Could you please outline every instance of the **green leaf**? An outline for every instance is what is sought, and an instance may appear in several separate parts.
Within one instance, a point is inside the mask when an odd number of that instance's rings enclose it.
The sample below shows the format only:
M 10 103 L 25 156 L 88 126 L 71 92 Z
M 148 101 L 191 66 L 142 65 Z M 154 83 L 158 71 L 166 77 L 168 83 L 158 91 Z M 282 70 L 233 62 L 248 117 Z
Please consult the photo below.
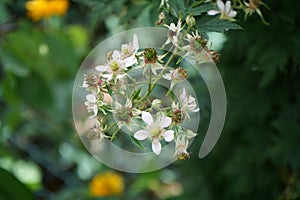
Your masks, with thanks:
M 139 95 L 141 91 L 141 88 L 137 89 L 139 90 L 134 91 L 130 98 L 132 101 L 136 99 Z
M 145 149 L 145 147 L 136 139 L 132 136 L 130 136 L 130 139 L 133 144 L 141 149 Z
M 106 85 L 106 88 L 110 96 L 112 96 L 112 91 L 109 85 L 108 84 L 104 84 Z
M 224 32 L 225 30 L 234 29 L 242 29 L 239 25 L 228 20 L 220 19 L 220 15 L 219 15 L 211 17 L 212 16 L 204 16 L 200 18 L 197 21 L 198 30 L 200 33 L 213 32 Z
M 28 200 L 34 200 L 33 195 L 29 189 L 24 186 L 26 185 L 24 185 L 11 174 L 5 170 L 1 168 L 0 169 L 0 199 L 7 200 L 13 200 L 17 199 Z
M 206 3 L 204 4 L 203 4 L 199 6 L 192 8 L 189 10 L 190 11 L 188 12 L 193 14 L 193 16 L 198 16 L 202 14 L 202 13 L 206 13 L 208 11 L 213 9 L 215 7 L 210 3 Z

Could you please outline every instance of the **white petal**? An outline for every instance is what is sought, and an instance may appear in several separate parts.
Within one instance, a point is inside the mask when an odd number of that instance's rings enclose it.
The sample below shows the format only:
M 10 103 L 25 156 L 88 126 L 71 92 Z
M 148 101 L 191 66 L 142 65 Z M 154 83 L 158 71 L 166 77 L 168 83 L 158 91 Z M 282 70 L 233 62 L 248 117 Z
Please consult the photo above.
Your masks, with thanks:
M 164 43 L 166 45 L 170 43 L 171 42 L 170 39 L 166 39 L 168 40 Z
M 231 12 L 228 14 L 229 17 L 234 18 L 237 14 L 237 12 L 232 10 L 233 11 L 229 11 Z
M 114 50 L 112 55 L 112 59 L 115 60 L 119 59 L 121 55 L 119 51 L 115 50 Z
M 154 75 L 158 75 L 157 74 L 156 68 L 157 70 L 156 64 L 152 64 L 151 66 L 151 70 Z
M 87 101 L 90 102 L 95 103 L 96 102 L 96 98 L 95 95 L 89 94 L 86 96 Z
M 230 12 L 231 8 L 231 1 L 226 1 L 225 6 L 225 12 L 228 13 Z
M 163 75 L 163 78 L 167 80 L 171 80 L 171 73 Z
M 159 140 L 160 139 L 154 138 L 152 142 L 152 150 L 155 154 L 159 155 L 161 151 L 161 144 Z
M 148 112 L 142 112 L 142 117 L 143 121 L 149 125 L 153 124 L 153 119 L 152 115 Z
M 174 23 L 172 23 L 171 22 L 170 27 L 169 29 L 173 31 L 176 31 L 176 27 Z
M 149 136 L 149 132 L 144 130 L 140 130 L 138 131 L 134 134 L 134 138 L 138 140 L 144 140 L 148 138 Z
M 169 130 L 165 132 L 161 135 L 164 137 L 164 138 L 166 142 L 169 142 L 173 140 L 174 138 L 174 131 L 173 130 Z
M 215 15 L 221 13 L 219 11 L 215 10 L 210 10 L 206 13 L 209 15 Z
M 102 75 L 104 79 L 105 77 L 108 81 L 112 79 L 113 75 L 114 74 L 104 74 Z
M 167 127 L 171 124 L 172 120 L 170 117 L 164 117 L 164 115 L 161 119 L 160 123 L 160 127 L 162 128 L 166 128 Z
M 225 10 L 225 6 L 222 0 L 217 0 L 217 5 L 220 10 L 220 11 L 224 11 Z
M 116 77 L 116 79 L 121 79 L 127 75 L 125 74 L 118 74 Z
M 134 34 L 133 39 L 133 47 L 136 51 L 137 50 L 139 49 L 138 38 L 136 34 Z
M 185 100 L 187 96 L 186 95 L 186 91 L 184 87 L 181 95 L 180 94 L 180 98 L 183 102 Z
M 89 87 L 89 86 L 85 80 L 82 85 L 82 87 L 86 88 Z
M 99 65 L 95 67 L 96 70 L 102 72 L 106 71 L 106 69 L 107 67 L 103 65 Z
M 136 59 L 135 55 L 133 55 L 129 57 L 124 60 L 125 66 L 126 68 L 133 65 L 137 63 L 137 59 Z
M 177 36 L 173 36 L 173 44 L 176 45 L 177 45 L 178 41 L 178 37 Z
M 197 106 L 196 108 L 191 108 L 190 111 L 193 112 L 198 112 L 200 110 Z
M 198 134 L 193 132 L 194 131 L 188 130 L 186 132 L 186 136 L 189 140 L 190 139 L 196 136 Z

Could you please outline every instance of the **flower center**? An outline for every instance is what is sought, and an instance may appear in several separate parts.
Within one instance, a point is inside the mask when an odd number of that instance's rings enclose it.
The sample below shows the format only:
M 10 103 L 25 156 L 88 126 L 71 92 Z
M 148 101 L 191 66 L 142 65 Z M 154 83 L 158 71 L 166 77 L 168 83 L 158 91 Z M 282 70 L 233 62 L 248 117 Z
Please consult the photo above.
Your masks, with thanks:
M 119 64 L 115 61 L 113 61 L 110 65 L 111 70 L 115 72 L 115 71 L 119 70 Z
M 178 34 L 174 31 L 170 30 L 168 30 L 168 37 L 170 38 L 174 38 L 172 37 L 177 35 Z
M 181 110 L 175 110 L 172 114 L 172 120 L 176 123 L 178 124 L 179 123 L 183 122 L 184 118 L 184 116 Z
M 133 115 L 132 110 L 131 108 L 123 107 L 117 110 L 116 111 L 116 116 L 117 120 L 121 121 L 128 122 Z
M 122 51 L 122 53 L 126 55 L 130 54 L 130 52 L 128 48 L 123 48 Z
M 146 48 L 144 52 L 144 55 L 145 63 L 155 63 L 157 60 L 157 53 L 155 49 L 153 48 Z
M 153 137 L 159 137 L 161 133 L 161 130 L 157 127 L 153 127 L 151 131 L 152 138 Z
M 184 68 L 180 67 L 178 69 L 178 74 L 184 79 L 186 79 L 188 75 L 186 70 Z

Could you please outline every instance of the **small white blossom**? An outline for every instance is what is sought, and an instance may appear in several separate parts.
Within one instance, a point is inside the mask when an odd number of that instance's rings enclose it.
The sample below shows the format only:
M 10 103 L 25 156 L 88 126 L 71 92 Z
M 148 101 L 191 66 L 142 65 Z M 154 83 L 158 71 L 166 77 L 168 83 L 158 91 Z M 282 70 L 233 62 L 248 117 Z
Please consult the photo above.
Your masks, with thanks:
M 150 66 L 151 70 L 154 75 L 157 75 L 157 70 L 166 68 L 160 63 L 163 63 L 163 58 L 168 54 L 158 55 L 157 56 L 157 51 L 153 48 L 146 48 L 144 51 L 144 55 L 142 59 L 143 61 L 140 67 L 137 68 L 144 68 L 144 70 L 143 74 L 145 74 L 148 65 Z
M 183 57 L 185 57 L 192 54 L 196 55 L 196 57 L 199 57 L 201 53 L 205 53 L 206 46 L 207 42 L 207 40 L 200 35 L 199 34 L 197 30 L 191 34 L 187 34 L 186 38 L 185 39 L 188 43 L 187 45 L 182 47 L 183 50 L 187 52 L 186 53 Z
M 95 139 L 100 139 L 101 142 L 103 139 L 109 137 L 104 134 L 106 133 L 104 133 L 107 128 L 107 126 L 103 126 L 102 122 L 102 118 L 99 122 L 99 120 L 95 118 L 94 125 L 87 133 L 87 135 L 86 133 L 87 138 L 94 140 Z
M 200 110 L 196 102 L 195 98 L 190 95 L 187 95 L 185 88 L 183 88 L 182 94 L 180 96 L 181 109 L 184 111 L 198 112 Z
M 227 19 L 232 20 L 232 18 L 234 18 L 237 14 L 237 12 L 232 9 L 231 5 L 231 1 L 226 1 L 225 5 L 224 2 L 221 0 L 217 0 L 217 5 L 219 9 L 220 10 L 211 10 L 207 12 L 209 14 L 207 15 L 212 15 L 221 14 L 221 18 L 223 19 Z
M 115 75 L 116 80 L 123 78 L 125 75 L 126 74 L 122 71 L 125 70 L 131 65 L 128 65 L 128 63 L 125 63 L 121 56 L 121 54 L 119 51 L 115 50 L 112 54 L 110 59 L 109 60 L 106 64 L 107 65 L 99 65 L 95 67 L 97 71 L 101 72 L 102 74 L 103 72 L 102 77 L 106 78 L 109 82 L 111 80 L 114 78 Z
M 96 94 L 97 93 L 91 93 L 93 94 L 89 94 L 86 96 L 86 100 L 88 100 L 84 103 L 87 108 L 87 109 L 89 113 L 92 112 L 93 112 L 93 115 L 89 117 L 91 118 L 95 117 L 98 113 L 97 99 Z
M 187 150 L 188 146 L 188 140 L 186 140 L 186 138 L 182 135 L 178 135 L 175 140 L 175 157 L 181 160 L 183 160 L 190 157 L 190 156 Z
M 121 55 L 124 60 L 125 67 L 126 66 L 131 66 L 138 63 L 136 56 L 138 52 L 139 46 L 138 42 L 138 38 L 136 34 L 134 34 L 133 39 L 133 41 L 128 44 L 123 44 L 121 47 Z
M 173 111 L 177 111 L 175 112 L 181 111 L 179 112 L 183 114 L 182 118 L 184 116 L 186 116 L 189 120 L 190 118 L 188 112 L 198 112 L 200 110 L 196 102 L 195 98 L 190 95 L 188 95 L 187 96 L 186 91 L 184 87 L 182 93 L 179 98 L 179 103 L 175 103 L 175 102 L 172 103 L 172 107 Z
M 168 32 L 168 38 L 166 42 L 165 43 L 166 46 L 168 44 L 171 43 L 176 46 L 178 46 L 179 37 L 180 35 L 180 31 L 184 28 L 182 27 L 181 26 L 181 21 L 180 18 L 177 24 L 177 26 L 173 23 L 172 23 L 169 25 L 164 25 L 169 29 Z
M 135 131 L 134 137 L 138 140 L 144 140 L 148 138 L 152 140 L 152 150 L 155 154 L 159 155 L 161 151 L 161 145 L 160 141 L 163 137 L 166 142 L 171 142 L 174 138 L 174 131 L 172 130 L 165 130 L 165 128 L 169 127 L 172 121 L 170 117 L 167 117 L 163 115 L 158 116 L 156 121 L 154 121 L 153 116 L 148 112 L 142 112 L 142 119 L 147 125 L 148 126 L 144 130 L 140 130 L 136 132 Z
M 92 73 L 92 74 L 85 75 L 84 80 L 81 86 L 84 88 L 86 88 L 88 90 L 94 91 L 98 91 L 99 89 L 102 85 L 103 81 L 99 75 L 95 74 Z
M 132 101 L 128 99 L 124 105 L 119 104 L 121 103 L 115 102 L 115 109 L 113 112 L 119 127 L 121 128 L 121 127 L 125 125 L 126 126 L 130 129 L 132 128 L 130 126 L 132 122 L 132 118 L 133 118 L 141 114 L 141 111 L 137 109 L 132 107 Z
M 172 89 L 176 83 L 182 82 L 182 81 L 186 80 L 187 76 L 187 72 L 184 68 L 180 67 L 179 68 L 172 70 L 170 70 L 170 73 L 167 73 L 163 75 L 163 78 L 167 80 L 171 80 L 171 84 L 170 89 L 171 91 Z

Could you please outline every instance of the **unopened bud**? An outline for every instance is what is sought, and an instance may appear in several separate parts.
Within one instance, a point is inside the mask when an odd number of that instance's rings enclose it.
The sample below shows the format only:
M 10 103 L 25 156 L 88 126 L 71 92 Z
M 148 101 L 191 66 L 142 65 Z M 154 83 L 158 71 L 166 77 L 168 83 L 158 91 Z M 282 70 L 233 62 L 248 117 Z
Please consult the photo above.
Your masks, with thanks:
M 159 99 L 154 99 L 152 102 L 152 107 L 155 109 L 160 109 L 160 108 L 162 101 Z
M 186 22 L 190 28 L 191 27 L 194 26 L 196 22 L 195 18 L 191 15 L 190 15 L 186 18 Z

